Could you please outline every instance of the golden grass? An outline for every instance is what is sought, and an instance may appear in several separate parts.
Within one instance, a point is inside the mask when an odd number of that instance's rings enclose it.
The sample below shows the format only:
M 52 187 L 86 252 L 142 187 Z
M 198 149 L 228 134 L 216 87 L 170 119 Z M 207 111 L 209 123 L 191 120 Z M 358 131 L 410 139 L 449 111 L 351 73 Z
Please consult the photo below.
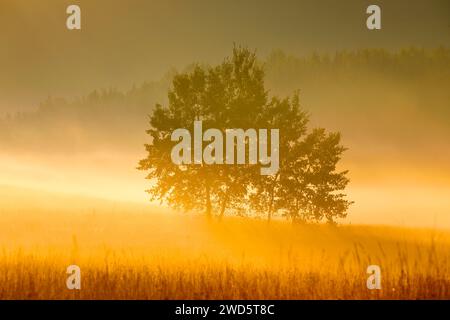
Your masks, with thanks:
M 433 299 L 450 299 L 450 233 L 443 231 L 409 229 L 375 226 L 356 226 L 294 225 L 278 221 L 268 222 L 234 218 L 209 222 L 198 216 L 155 213 L 142 207 L 95 203 L 95 209 L 65 200 L 66 211 L 59 207 L 45 208 L 25 202 L 20 208 L 3 207 L 0 214 L 0 299 Z M 71 263 L 81 266 L 82 282 L 80 291 L 71 291 L 66 288 L 66 269 Z M 382 290 L 368 290 L 366 268 L 372 264 L 380 265 L 382 273 Z

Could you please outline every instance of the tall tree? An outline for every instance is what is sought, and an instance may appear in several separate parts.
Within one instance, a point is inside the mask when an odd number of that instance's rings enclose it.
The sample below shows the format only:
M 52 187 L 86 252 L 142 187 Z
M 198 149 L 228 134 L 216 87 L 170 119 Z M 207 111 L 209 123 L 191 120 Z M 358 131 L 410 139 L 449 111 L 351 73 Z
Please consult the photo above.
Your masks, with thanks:
M 335 217 L 344 217 L 350 203 L 341 192 L 347 184 L 346 172 L 336 172 L 336 165 L 345 149 L 340 144 L 340 135 L 335 133 L 327 134 L 322 128 L 307 132 L 308 116 L 300 107 L 298 92 L 291 98 L 281 99 L 274 97 L 269 100 L 264 84 L 264 70 L 258 63 L 255 54 L 246 49 L 234 48 L 232 57 L 215 67 L 195 67 L 192 71 L 176 75 L 169 91 L 167 108 L 158 104 L 150 118 L 151 127 L 148 132 L 152 139 L 146 146 L 149 155 L 140 162 L 139 169 L 149 171 L 147 178 L 153 181 L 148 191 L 153 199 L 167 202 L 170 206 L 186 210 L 203 210 L 208 217 L 215 214 L 221 217 L 228 211 L 234 210 L 240 212 L 244 210 L 266 215 L 269 220 L 277 213 L 282 213 L 295 221 L 326 220 L 333 223 Z M 171 159 L 171 151 L 176 142 L 171 141 L 171 133 L 178 128 L 188 129 L 192 138 L 194 121 L 202 120 L 203 130 L 211 128 L 218 129 L 225 137 L 227 129 L 280 129 L 279 152 L 280 156 L 279 171 L 272 175 L 260 175 L 261 164 L 174 164 Z M 250 141 L 245 138 L 244 144 L 248 147 Z M 190 156 L 195 147 L 191 143 Z
M 151 128 L 147 131 L 153 141 L 146 145 L 148 157 L 140 161 L 139 169 L 149 171 L 147 178 L 153 181 L 152 187 L 148 190 L 153 200 L 165 201 L 171 206 L 185 210 L 202 209 L 208 217 L 217 211 L 222 217 L 227 209 L 237 209 L 241 207 L 248 189 L 249 177 L 253 169 L 246 165 L 173 165 L 170 155 L 174 144 L 171 140 L 171 133 L 178 128 L 185 128 L 192 131 L 194 121 L 199 120 L 203 121 L 203 129 L 214 128 L 218 129 L 223 133 L 230 128 L 253 128 L 258 120 L 267 101 L 267 93 L 264 87 L 264 75 L 262 67 L 257 63 L 255 54 L 246 49 L 234 48 L 232 57 L 216 67 L 210 68 L 196 66 L 193 71 L 175 76 L 172 87 L 168 94 L 169 102 L 167 108 L 158 104 L 150 118 Z

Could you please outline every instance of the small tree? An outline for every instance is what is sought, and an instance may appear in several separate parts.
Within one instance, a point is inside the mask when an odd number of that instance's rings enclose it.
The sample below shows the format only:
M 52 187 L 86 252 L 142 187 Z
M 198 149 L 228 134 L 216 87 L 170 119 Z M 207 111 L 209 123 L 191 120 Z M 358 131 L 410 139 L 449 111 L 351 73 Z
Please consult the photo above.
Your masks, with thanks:
M 297 222 L 318 221 L 324 219 L 329 223 L 334 223 L 336 218 L 345 218 L 351 202 L 345 199 L 345 194 L 342 193 L 349 181 L 346 175 L 348 171 L 336 172 L 336 166 L 346 148 L 340 145 L 340 135 L 336 133 L 325 133 L 325 129 L 315 129 L 303 139 L 304 140 L 293 146 L 290 151 L 292 155 L 285 167 L 286 174 L 282 175 L 279 183 L 280 197 L 281 202 L 278 207 L 285 213 L 287 217 Z
M 345 199 L 345 194 L 341 193 L 345 188 L 349 181 L 346 177 L 347 171 L 337 172 L 336 166 L 346 148 L 340 146 L 340 135 L 336 133 L 326 133 L 324 129 L 316 129 L 307 134 L 308 115 L 300 108 L 299 97 L 297 92 L 291 99 L 280 100 L 274 97 L 264 110 L 263 123 L 267 126 L 273 128 L 280 128 L 280 170 L 274 176 L 262 176 L 254 175 L 250 195 L 250 203 L 253 210 L 267 216 L 269 221 L 275 213 L 281 212 L 288 218 L 296 222 L 319 221 L 324 219 L 332 224 L 335 218 L 344 218 L 351 202 Z

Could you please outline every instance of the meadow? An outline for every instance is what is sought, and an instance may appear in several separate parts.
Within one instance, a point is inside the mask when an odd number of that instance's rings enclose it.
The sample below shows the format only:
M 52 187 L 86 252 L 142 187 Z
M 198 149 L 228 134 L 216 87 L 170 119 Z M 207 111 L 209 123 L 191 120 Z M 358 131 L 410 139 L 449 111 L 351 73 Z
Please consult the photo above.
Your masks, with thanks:
M 263 220 L 230 217 L 221 221 L 208 221 L 202 215 L 173 213 L 156 206 L 114 202 L 79 197 L 40 193 L 19 189 L 1 188 L 3 196 L 0 208 L 0 299 L 450 299 L 450 232 L 440 230 L 398 228 L 384 226 L 340 225 L 336 227 L 325 225 L 299 225 L 274 220 L 270 224 Z M 74 263 L 81 267 L 81 290 L 67 290 L 66 285 L 66 267 Z M 367 265 L 380 265 L 382 290 L 367 290 Z

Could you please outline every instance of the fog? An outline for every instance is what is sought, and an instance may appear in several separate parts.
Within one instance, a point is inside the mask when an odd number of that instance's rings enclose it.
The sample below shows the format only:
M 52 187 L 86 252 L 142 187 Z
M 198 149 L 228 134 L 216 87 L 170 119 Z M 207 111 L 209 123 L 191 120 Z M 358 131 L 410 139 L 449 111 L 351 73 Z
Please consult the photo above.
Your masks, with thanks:
M 345 223 L 365 223 L 425 226 L 450 228 L 449 121 L 450 53 L 448 49 L 439 48 L 431 50 L 411 49 L 393 52 L 376 50 L 341 52 L 334 56 L 324 55 L 296 56 L 276 50 L 265 59 L 260 59 L 266 70 L 266 84 L 270 95 L 285 96 L 299 89 L 302 107 L 310 114 L 312 125 L 341 132 L 343 145 L 348 148 L 340 164 L 342 169 L 349 169 L 350 184 L 347 191 L 349 198 L 355 202 Z M 155 103 L 164 103 L 174 70 L 169 70 L 161 80 L 138 84 L 125 90 L 95 88 L 89 95 L 78 97 L 68 96 L 41 101 L 35 111 L 23 112 L 3 117 L 0 137 L 3 146 L 0 158 L 0 184 L 5 185 L 87 196 L 118 201 L 148 203 L 148 195 L 144 192 L 149 185 L 144 173 L 136 169 L 139 160 L 145 156 L 144 144 L 149 142 L 145 130 L 149 128 L 148 117 Z M 179 71 L 191 69 L 189 64 Z
M 6 188 L 22 188 L 149 205 L 149 197 L 145 192 L 150 183 L 136 167 L 145 154 L 144 144 L 148 142 L 148 117 L 156 103 L 167 104 L 167 92 L 176 73 L 191 70 L 194 63 L 214 66 L 230 54 L 234 44 L 246 46 L 256 52 L 260 63 L 264 65 L 269 96 L 288 96 L 299 89 L 302 107 L 309 113 L 312 126 L 342 133 L 342 144 L 348 148 L 340 164 L 340 168 L 349 170 L 348 197 L 355 202 L 345 223 L 392 224 L 450 228 L 450 50 L 449 1 L 379 1 L 383 10 L 383 30 L 370 33 L 365 27 L 365 1 L 347 1 L 343 3 L 332 1 L 228 1 L 224 2 L 196 1 L 192 3 L 178 0 L 164 1 L 78 1 L 82 10 L 82 32 L 70 32 L 65 28 L 66 8 L 72 1 L 43 1 L 3 0 L 0 4 L 0 71 L 0 184 Z

